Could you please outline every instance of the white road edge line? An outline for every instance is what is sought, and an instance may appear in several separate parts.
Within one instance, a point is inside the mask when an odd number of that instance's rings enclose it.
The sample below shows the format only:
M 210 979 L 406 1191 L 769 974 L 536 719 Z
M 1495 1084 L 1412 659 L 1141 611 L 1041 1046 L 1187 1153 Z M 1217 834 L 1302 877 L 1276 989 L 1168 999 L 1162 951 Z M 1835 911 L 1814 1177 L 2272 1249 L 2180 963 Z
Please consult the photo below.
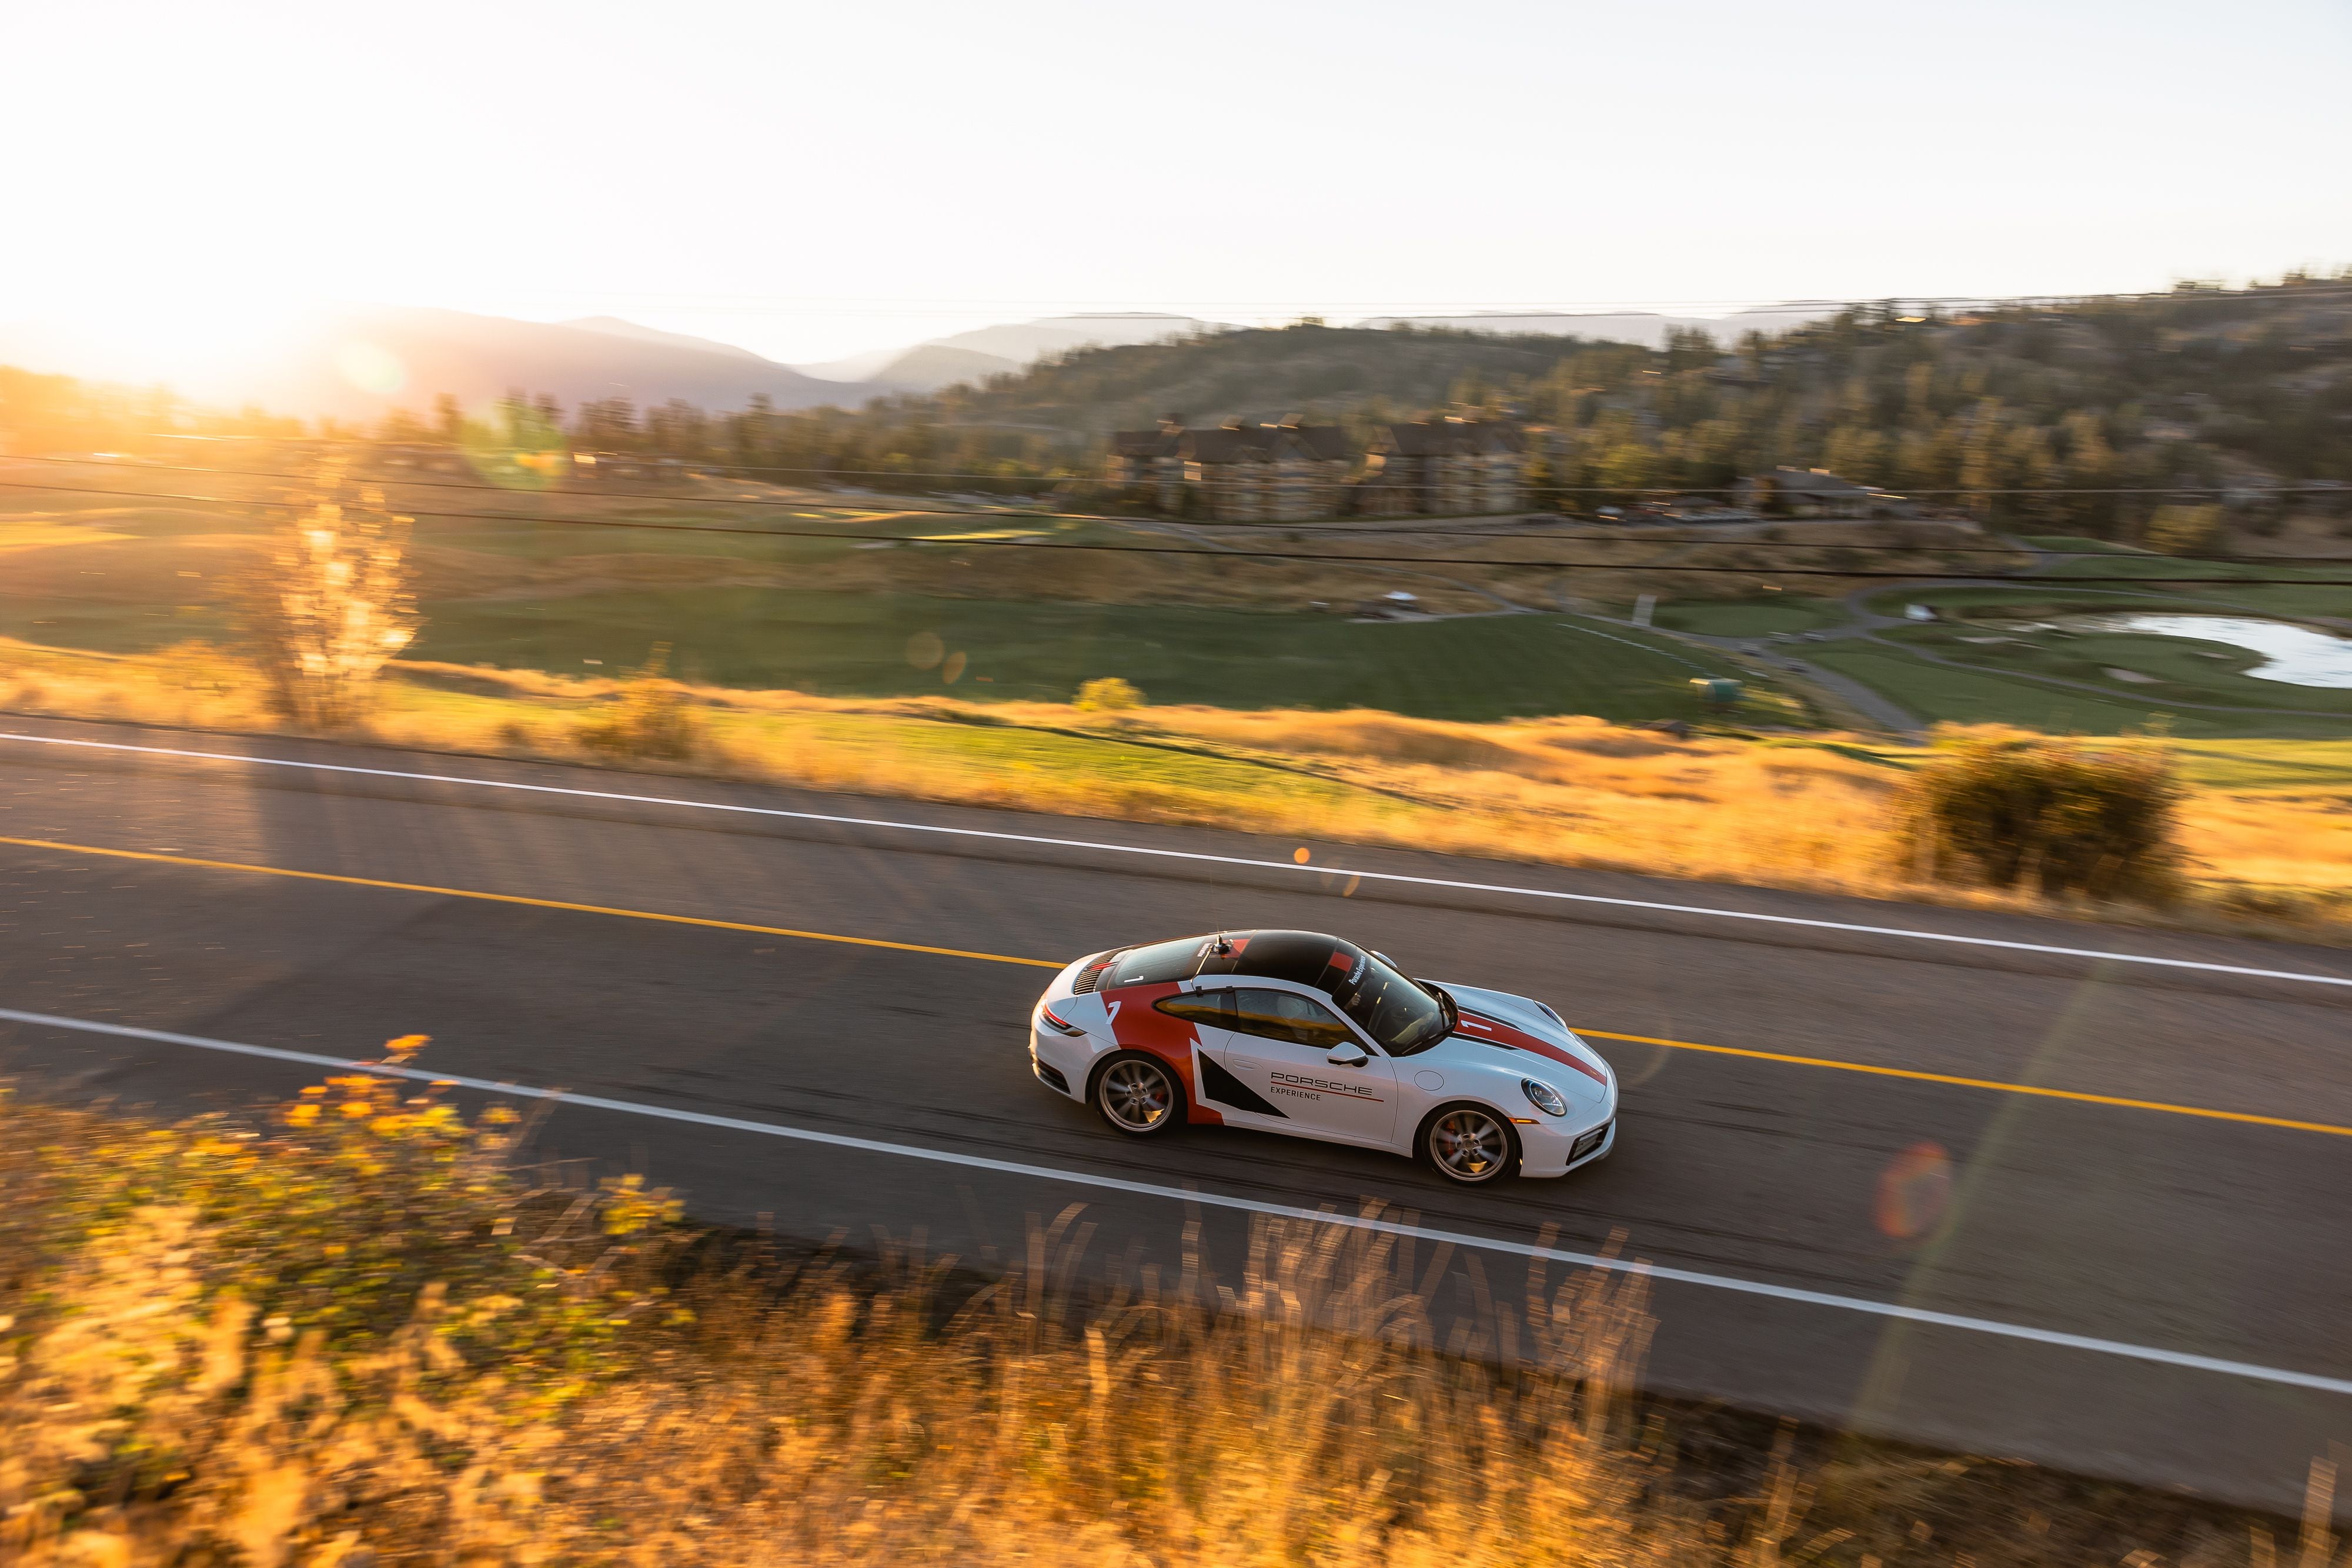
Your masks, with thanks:
M 617 801 L 1136 855 L 1486 893 L 2019 951 L 2311 984 L 2352 987 L 2352 977 L 2275 969 L 1794 916 L 1314 864 L 932 824 L 524 782 L 6 732 L 0 732 L 0 741 L 74 747 Z
M 1414 1225 L 1075 1171 L 545 1088 L 85 1019 L 0 1009 L 0 1020 L 467 1088 L 495 1093 L 954 1166 L 1213 1207 L 1330 1225 L 1895 1320 L 2343 1396 L 2352 1396 L 2350 1380 L 1946 1312 Z

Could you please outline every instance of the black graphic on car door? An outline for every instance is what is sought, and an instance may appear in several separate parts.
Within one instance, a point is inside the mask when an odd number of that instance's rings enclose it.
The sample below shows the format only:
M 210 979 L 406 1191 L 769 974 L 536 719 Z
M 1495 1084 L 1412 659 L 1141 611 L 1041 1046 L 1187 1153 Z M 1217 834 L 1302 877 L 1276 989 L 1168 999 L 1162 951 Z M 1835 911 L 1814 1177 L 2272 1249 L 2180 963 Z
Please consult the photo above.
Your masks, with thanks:
M 1301 993 L 1266 988 L 1243 987 L 1231 991 L 1234 1010 L 1225 1021 L 1227 1044 L 1221 1061 L 1228 1076 L 1278 1116 L 1300 1128 L 1355 1141 L 1386 1144 L 1394 1131 L 1397 1100 L 1392 1062 L 1386 1056 L 1368 1052 L 1357 1034 L 1324 1003 Z

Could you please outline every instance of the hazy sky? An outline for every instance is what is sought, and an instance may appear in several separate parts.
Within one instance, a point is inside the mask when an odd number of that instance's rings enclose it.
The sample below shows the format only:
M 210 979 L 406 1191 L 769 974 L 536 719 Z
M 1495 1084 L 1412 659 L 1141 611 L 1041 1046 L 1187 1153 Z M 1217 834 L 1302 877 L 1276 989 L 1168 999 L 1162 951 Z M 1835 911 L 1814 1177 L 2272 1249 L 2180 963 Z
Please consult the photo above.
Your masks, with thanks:
M 1760 299 L 2138 289 L 2352 260 L 2352 6 L 2340 0 L 1778 5 L 1696 0 L 1585 4 L 697 4 L 111 5 L 82 0 L 0 13 L 0 141 L 12 154 L 0 242 L 0 319 L 93 323 L 169 307 L 192 332 L 314 297 L 436 305 L 547 319 L 605 311 L 803 361 L 1071 308 L 1162 308 L 1233 319 L 1479 308 L 1633 304 L 1718 308 Z

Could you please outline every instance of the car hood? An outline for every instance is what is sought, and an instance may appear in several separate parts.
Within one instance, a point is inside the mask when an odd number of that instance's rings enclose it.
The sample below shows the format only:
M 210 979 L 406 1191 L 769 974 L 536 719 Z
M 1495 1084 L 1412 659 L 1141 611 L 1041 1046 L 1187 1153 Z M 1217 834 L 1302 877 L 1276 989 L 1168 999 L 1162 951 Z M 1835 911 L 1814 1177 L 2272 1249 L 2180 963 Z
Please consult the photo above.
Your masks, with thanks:
M 1607 1062 L 1535 1000 L 1519 995 L 1440 980 L 1435 982 L 1454 998 L 1463 1016 L 1455 1039 L 1507 1045 L 1575 1068 L 1574 1073 L 1549 1075 L 1571 1080 L 1556 1085 L 1589 1098 L 1600 1098 L 1614 1091 L 1614 1076 Z

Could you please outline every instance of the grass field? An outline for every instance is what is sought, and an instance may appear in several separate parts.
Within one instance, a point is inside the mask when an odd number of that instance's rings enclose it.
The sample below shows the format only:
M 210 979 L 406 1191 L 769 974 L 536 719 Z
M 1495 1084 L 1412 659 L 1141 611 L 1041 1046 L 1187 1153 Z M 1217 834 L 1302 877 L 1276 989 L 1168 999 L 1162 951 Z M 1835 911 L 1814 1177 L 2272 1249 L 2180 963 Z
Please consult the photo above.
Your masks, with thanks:
M 971 542 L 1015 536 L 1076 544 L 1170 545 L 1176 538 L 1082 518 L 934 517 L 776 495 L 737 507 L 714 496 L 638 500 L 589 495 L 425 496 L 412 553 L 426 623 L 414 658 L 591 675 L 628 670 L 666 642 L 678 672 L 712 684 L 869 699 L 944 693 L 978 700 L 1065 701 L 1084 680 L 1118 674 L 1162 703 L 1260 708 L 1378 708 L 1417 716 L 1479 721 L 1577 712 L 1620 721 L 1703 717 L 1687 680 L 1735 670 L 1670 632 L 1746 638 L 1820 630 L 1846 619 L 1839 600 L 1794 591 L 1727 601 L 1668 600 L 1654 634 L 1561 613 L 1451 615 L 1423 622 L 1351 621 L 1348 607 L 1406 582 L 1442 610 L 1492 612 L 1495 593 L 1554 607 L 1587 593 L 1613 604 L 1622 574 L 1531 576 L 1522 582 L 1399 566 L 1391 575 L 1306 560 L 905 546 L 892 538 L 917 531 Z M 257 559 L 264 513 L 245 503 L 220 507 L 0 494 L 0 637 L 126 654 L 230 633 L 227 586 Z M 2308 699 L 2170 640 L 2121 637 L 2042 647 L 1959 645 L 1949 628 L 1930 625 L 1890 635 L 1981 668 L 1941 670 L 1891 652 L 1835 643 L 1808 646 L 1824 668 L 1864 679 L 1922 716 L 2108 730 L 2175 712 L 2182 735 L 2309 734 L 2325 722 L 2278 716 L 2287 706 L 2336 712 L 2341 699 Z M 1890 589 L 1874 602 L 1891 614 L 1915 598 L 1957 609 L 2203 606 L 2312 615 L 2352 611 L 2352 590 L 2323 586 L 2166 589 L 2163 580 L 2205 566 L 2112 550 L 2013 589 Z M 2146 599 L 2070 584 L 2082 571 L 2126 572 L 2148 581 Z M 435 516 L 435 507 L 586 518 L 588 523 Z M 1775 722 L 1808 722 L 1802 710 L 1752 671 Z M 839 529 L 838 540 L 757 537 L 761 527 Z M 1559 549 L 1626 553 L 1626 541 L 1576 539 Z M 1292 550 L 1311 540 L 1268 528 L 1259 546 Z M 2098 694 L 2036 685 L 2035 676 L 2086 680 Z M 2134 690 L 2105 674 L 2116 667 L 2157 677 Z M 2231 703 L 2246 714 L 2194 713 L 2189 702 Z
M 681 694 L 698 739 L 688 757 L 632 764 L 845 791 L 1134 821 L 1202 823 L 1294 837 L 1304 845 L 1383 843 L 1509 859 L 1906 898 L 1982 900 L 1987 894 L 1917 885 L 1892 860 L 1889 798 L 1921 750 L 1849 736 L 1702 734 L 1684 742 L 1583 716 L 1470 724 L 1380 712 L 1156 706 L 1109 715 L 1015 700 L 971 703 L 955 696 L 826 699 L 793 692 L 692 688 Z M 2221 739 L 2182 741 L 2182 840 L 2195 859 L 2186 919 L 2326 921 L 2352 911 L 2352 744 L 2338 727 L 2326 741 Z M 625 681 L 448 665 L 409 665 L 386 684 L 362 734 L 392 745 L 576 761 L 608 760 L 589 737 L 629 687 Z M 0 708 L 257 732 L 278 727 L 249 674 L 191 651 L 132 659 L 0 644 Z M 2079 727 L 2113 733 L 2132 715 L 2084 715 Z
M 2291 1525 L 2161 1493 L 1643 1395 L 1641 1361 L 1655 1330 L 1643 1276 L 1555 1270 L 1499 1301 L 1441 1298 L 1442 1269 L 1378 1236 L 1297 1219 L 1260 1218 L 1241 1249 L 1185 1252 L 1187 1268 L 1113 1271 L 1070 1216 L 971 1211 L 1009 1245 L 964 1268 L 926 1253 L 920 1237 L 880 1239 L 878 1260 L 688 1221 L 683 1193 L 541 1161 L 512 1105 L 457 1106 L 437 1086 L 342 1071 L 278 1104 L 219 1095 L 210 1114 L 168 1125 L 106 1100 L 86 1110 L 0 1097 L 0 1322 L 9 1325 L 10 1375 L 0 1383 L 0 1484 L 7 1561 L 23 1568 L 596 1564 L 698 1568 L 1219 1568 L 1652 1564 L 1656 1568 L 2028 1568 L 2109 1563 L 2263 1568 L 2297 1559 Z M 385 1056 L 429 1071 L 435 1048 L 418 1035 L 387 1042 Z M 2325 1520 L 2333 1466 L 2314 1462 L 2311 1518 Z M 2307 1527 L 2300 1568 L 2325 1568 L 2333 1542 Z M 787 1207 L 782 1236 L 813 1228 Z
M 2001 630 L 1998 622 L 1910 625 L 1880 633 L 1881 639 L 1998 673 L 2050 677 L 2131 691 L 2133 699 L 2163 707 L 2168 703 L 2219 705 L 2261 713 L 2275 710 L 2315 710 L 2352 717 L 2352 691 L 2255 679 L 2244 673 L 2264 662 L 2258 654 L 2201 640 L 2110 632 L 2028 632 Z M 2126 682 L 2108 673 L 2119 670 L 2146 678 Z M 1971 643 L 1966 639 L 1999 636 L 2009 640 Z
M 1866 684 L 1928 723 L 2007 724 L 2056 733 L 2118 734 L 2146 729 L 2169 710 L 2122 695 L 2113 699 L 1970 671 L 1960 671 L 1927 664 L 1875 643 L 1848 641 L 1807 648 L 1806 661 Z M 2182 734 L 2233 733 L 2241 727 L 2200 727 L 2192 720 L 2177 727 Z
M 782 503 L 730 509 L 693 498 L 655 502 L 526 495 L 494 497 L 495 510 L 597 517 L 613 528 L 435 516 L 421 503 L 411 553 L 425 625 L 413 658 L 583 674 L 620 673 L 667 643 L 675 671 L 712 684 L 870 698 L 952 691 L 971 699 L 1066 700 L 1086 679 L 1118 674 L 1161 702 L 1255 707 L 1377 707 L 1416 716 L 1479 720 L 1576 712 L 1625 720 L 1704 717 L 1688 679 L 1733 672 L 1667 637 L 1555 614 L 1478 614 L 1398 623 L 1353 621 L 1350 606 L 1408 581 L 1441 609 L 1494 611 L 1483 594 L 1406 576 L 1350 575 L 1316 563 L 1111 553 L 909 548 L 893 539 L 909 532 L 965 542 L 1015 537 L 1093 545 L 1153 543 L 1118 525 L 1055 518 L 963 519 Z M 229 587 L 259 559 L 261 536 L 249 512 L 120 503 L 27 507 L 24 497 L 0 494 L 0 636 L 113 653 L 145 653 L 194 638 L 221 641 L 233 630 Z M 857 537 L 826 539 L 757 537 L 761 527 L 824 528 Z
M 1822 666 L 1867 683 L 1929 722 L 2000 722 L 2039 728 L 2101 733 L 2162 724 L 2181 736 L 2336 737 L 2352 727 L 2352 691 L 2254 679 L 2245 673 L 2263 663 L 2257 655 L 2210 642 L 2134 633 L 2021 631 L 2020 623 L 2065 615 L 2170 611 L 2352 618 L 2352 588 L 2298 585 L 2166 589 L 2162 581 L 2195 565 L 2161 558 L 2132 557 L 2133 574 L 2148 576 L 2148 590 L 2072 587 L 2048 575 L 2013 588 L 1983 586 L 1895 590 L 1871 596 L 1867 607 L 1881 614 L 1897 614 L 1904 601 L 1933 604 L 1946 619 L 1884 630 L 1870 642 L 1833 642 L 1807 651 Z M 1970 667 L 1956 669 L 1903 656 L 1906 647 Z M 2269 570 L 2242 567 L 2237 576 Z
M 1837 601 L 1790 593 L 1753 600 L 1716 601 L 1679 601 L 1659 604 L 1654 614 L 1654 623 L 1668 629 L 1711 636 L 1759 638 L 1780 633 L 1801 632 L 1843 624 L 1850 618 Z
M 2116 695 L 2043 685 L 2000 671 L 1961 670 L 1919 662 L 1885 644 L 1847 641 L 1807 649 L 1807 660 L 1869 685 L 1929 723 L 2003 724 L 2062 734 L 2116 734 L 2159 729 L 2188 737 L 2259 737 L 2338 739 L 2352 724 L 2352 717 L 2310 716 L 2250 707 L 2221 713 L 2206 712 L 2138 694 L 2165 689 L 2109 682 Z
M 583 595 L 521 602 L 472 601 L 431 604 L 415 658 L 578 672 L 637 664 L 656 641 L 671 643 L 677 670 L 724 686 L 782 686 L 824 695 L 891 696 L 942 692 L 953 682 L 960 696 L 1062 701 L 1087 679 L 1116 674 L 1140 686 L 1157 702 L 1241 707 L 1378 708 L 1422 716 L 1475 720 L 1578 712 L 1621 719 L 1701 716 L 1686 682 L 1697 672 L 1688 653 L 1664 640 L 1613 628 L 1602 638 L 1568 616 L 1507 615 L 1377 624 L 1323 615 L 716 588 Z

